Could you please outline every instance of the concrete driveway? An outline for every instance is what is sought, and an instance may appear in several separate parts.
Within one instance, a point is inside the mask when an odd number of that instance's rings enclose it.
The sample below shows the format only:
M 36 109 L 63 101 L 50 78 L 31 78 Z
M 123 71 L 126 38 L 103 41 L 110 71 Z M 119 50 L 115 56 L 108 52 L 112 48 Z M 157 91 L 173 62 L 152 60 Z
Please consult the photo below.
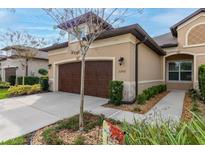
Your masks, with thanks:
M 46 93 L 27 96 L 16 97 L 2 100 L 0 100 L 0 142 L 8 139 L 17 137 L 31 132 L 50 124 L 54 123 L 59 120 L 69 117 L 79 113 L 79 109 L 80 99 L 79 95 L 61 92 L 53 92 L 49 93 Z M 92 110 L 106 103 L 107 101 L 106 99 L 89 96 L 85 96 L 85 110 Z

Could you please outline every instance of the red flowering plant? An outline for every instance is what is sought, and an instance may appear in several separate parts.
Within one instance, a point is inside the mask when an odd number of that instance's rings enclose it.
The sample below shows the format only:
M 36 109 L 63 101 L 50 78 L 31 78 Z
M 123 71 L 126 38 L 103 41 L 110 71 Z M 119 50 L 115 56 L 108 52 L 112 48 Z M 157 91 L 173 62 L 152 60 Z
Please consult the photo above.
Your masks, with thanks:
M 124 142 L 125 133 L 119 128 L 116 126 L 110 123 L 108 123 L 110 127 L 110 136 L 112 140 L 116 141 L 120 144 L 123 144 Z

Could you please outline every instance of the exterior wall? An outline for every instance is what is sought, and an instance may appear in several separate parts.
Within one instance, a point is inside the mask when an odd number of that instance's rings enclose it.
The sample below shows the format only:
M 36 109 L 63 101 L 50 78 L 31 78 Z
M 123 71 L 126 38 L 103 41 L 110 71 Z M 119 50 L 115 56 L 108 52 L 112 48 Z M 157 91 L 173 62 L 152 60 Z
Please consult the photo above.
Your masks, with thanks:
M 16 74 L 18 76 L 23 76 L 21 75 L 25 74 L 25 70 L 22 65 L 22 63 L 25 61 L 22 59 L 6 59 L 8 60 L 1 61 L 2 72 L 1 70 L 2 81 L 5 81 L 5 68 L 13 67 L 17 67 Z
M 28 75 L 31 76 L 36 76 L 40 77 L 40 73 L 39 75 L 38 70 L 42 68 L 48 70 L 48 60 L 34 59 L 33 59 L 29 61 L 28 64 Z
M 5 81 L 5 68 L 13 67 L 17 67 L 16 74 L 17 76 L 21 76 L 25 74 L 25 72 L 26 72 L 24 67 L 23 67 L 22 63 L 25 63 L 25 60 L 23 59 L 9 59 L 9 58 L 6 60 L 1 61 L 1 69 L 2 67 L 1 73 L 2 81 Z M 28 62 L 28 74 L 29 76 L 36 75 L 34 76 L 39 76 L 38 71 L 39 68 L 43 68 L 47 69 L 48 63 L 48 61 L 46 60 L 38 60 L 34 59 L 34 60 Z
M 189 32 L 196 26 L 201 24 L 205 24 L 205 13 L 200 13 L 188 21 L 181 25 L 177 28 L 178 36 L 178 47 L 164 49 L 167 53 L 166 57 L 170 55 L 179 54 L 183 54 L 192 55 L 193 57 L 193 84 L 192 88 L 198 88 L 198 68 L 201 64 L 205 64 L 205 42 L 203 45 L 200 41 L 199 43 L 201 44 L 190 45 L 186 42 L 188 42 L 187 40 Z M 165 66 L 166 62 L 164 59 L 164 78 L 166 78 L 166 64 Z M 186 86 L 182 86 L 185 84 L 183 84 L 178 87 L 183 87 L 184 87 L 187 89 L 187 87 L 191 87 L 188 85 L 185 87 Z M 173 85 L 173 86 L 170 87 L 177 87 Z
M 124 81 L 124 88 L 123 97 L 125 101 L 130 101 L 134 99 L 136 94 L 135 93 L 135 67 L 134 63 L 135 57 L 135 45 L 137 41 L 135 37 L 134 36 L 130 34 L 125 34 L 127 35 L 123 35 L 105 39 L 96 41 L 92 44 L 91 48 L 90 48 L 86 57 L 87 60 L 112 60 L 113 62 L 113 80 L 119 80 Z M 71 53 L 71 51 L 76 49 L 77 47 L 77 43 L 72 43 L 71 45 L 70 43 L 68 48 L 63 48 L 55 50 L 50 51 L 48 54 L 49 60 L 49 64 L 52 64 L 52 66 L 49 70 L 49 77 L 51 86 L 51 90 L 56 91 L 58 90 L 58 65 L 64 63 L 80 61 L 79 57 Z M 121 65 L 119 65 L 118 60 L 121 57 L 125 58 L 124 59 L 124 63 Z
M 138 48 L 138 86 L 138 93 L 140 93 L 145 89 L 146 89 L 152 86 L 164 83 L 163 78 L 163 56 L 160 56 L 154 52 L 144 44 L 140 44 Z

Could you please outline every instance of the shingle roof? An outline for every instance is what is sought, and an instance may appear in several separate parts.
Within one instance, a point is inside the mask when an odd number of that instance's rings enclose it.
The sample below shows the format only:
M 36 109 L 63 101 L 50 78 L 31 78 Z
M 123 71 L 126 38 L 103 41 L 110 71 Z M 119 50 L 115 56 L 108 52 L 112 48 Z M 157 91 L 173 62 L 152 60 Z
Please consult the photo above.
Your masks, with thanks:
M 72 26 L 78 25 L 82 24 L 86 22 L 87 19 L 88 21 L 90 17 L 91 18 L 96 21 L 101 22 L 102 22 L 104 27 L 108 29 L 113 29 L 112 25 L 111 25 L 100 17 L 95 14 L 91 12 L 87 12 L 87 13 L 81 15 L 73 19 L 67 21 L 58 25 L 57 27 L 61 29 L 66 30 Z
M 174 47 L 178 45 L 177 38 L 173 36 L 171 32 L 169 33 L 163 34 L 155 37 L 153 38 L 158 45 L 163 48 L 170 47 Z
M 97 40 L 101 39 L 105 39 L 111 37 L 117 36 L 130 33 L 134 35 L 135 37 L 141 41 L 142 41 L 146 38 L 147 38 L 145 42 L 143 43 L 145 44 L 150 48 L 157 53 L 161 55 L 165 55 L 166 54 L 160 46 L 158 46 L 158 45 L 142 28 L 142 27 L 137 24 L 132 25 L 128 26 L 127 26 L 110 30 L 106 31 L 100 35 L 97 39 Z M 46 51 L 55 50 L 53 49 L 63 48 L 68 46 L 68 44 L 67 42 L 63 42 L 63 43 L 55 45 L 40 49 L 41 50 Z
M 24 51 L 28 51 L 26 50 L 31 51 L 32 51 L 32 50 L 37 52 L 37 53 L 34 58 L 39 59 L 43 59 L 48 60 L 48 56 L 47 52 L 40 50 L 36 48 L 23 46 L 21 45 L 15 45 L 11 46 L 8 46 L 0 50 L 7 51 L 8 51 L 12 49 L 15 50 Z M 12 55 L 11 57 L 16 57 L 16 55 Z

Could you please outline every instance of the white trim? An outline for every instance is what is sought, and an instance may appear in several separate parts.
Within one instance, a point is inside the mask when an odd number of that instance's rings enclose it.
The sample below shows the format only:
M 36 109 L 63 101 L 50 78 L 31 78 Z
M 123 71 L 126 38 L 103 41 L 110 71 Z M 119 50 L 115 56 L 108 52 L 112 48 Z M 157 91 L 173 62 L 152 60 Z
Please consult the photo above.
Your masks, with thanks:
M 144 80 L 142 81 L 138 81 L 138 84 L 153 83 L 154 82 L 165 82 L 165 80 Z
M 53 91 L 58 91 L 58 69 L 59 71 L 58 66 L 61 64 L 67 63 L 80 62 L 81 60 L 81 58 L 78 60 L 75 58 L 71 59 L 68 59 L 60 61 L 55 62 L 53 65 L 53 83 L 54 81 L 53 87 Z M 113 67 L 112 69 L 113 73 L 112 80 L 115 80 L 115 71 L 116 73 L 115 69 L 116 71 L 115 67 L 116 63 L 115 64 L 115 60 L 116 62 L 115 57 L 86 57 L 86 59 L 85 57 L 86 61 L 93 61 L 97 60 L 98 61 L 103 60 L 101 61 L 106 60 L 111 60 L 113 63 Z
M 203 16 L 205 16 L 205 13 L 201 13 L 199 14 L 191 19 L 190 19 L 184 23 L 182 25 L 178 26 L 177 30 L 179 30 L 192 22 Z
M 199 54 L 195 54 L 195 56 L 205 56 L 205 53 L 197 53 Z
M 183 46 L 183 48 L 187 48 L 198 47 L 205 46 L 205 43 L 201 44 L 188 45 Z
M 201 46 L 205 46 L 205 43 L 199 44 L 189 45 L 188 42 L 188 36 L 191 30 L 196 27 L 200 25 L 205 25 L 205 22 L 201 22 L 199 23 L 194 25 L 190 27 L 187 31 L 185 35 L 185 44 L 184 48 L 193 47 Z
M 173 52 L 169 54 L 168 54 L 165 56 L 163 57 L 167 57 L 173 55 L 181 54 L 185 54 L 192 55 L 192 56 L 197 55 L 197 54 L 189 52 L 178 51 L 174 51 L 176 52 Z

